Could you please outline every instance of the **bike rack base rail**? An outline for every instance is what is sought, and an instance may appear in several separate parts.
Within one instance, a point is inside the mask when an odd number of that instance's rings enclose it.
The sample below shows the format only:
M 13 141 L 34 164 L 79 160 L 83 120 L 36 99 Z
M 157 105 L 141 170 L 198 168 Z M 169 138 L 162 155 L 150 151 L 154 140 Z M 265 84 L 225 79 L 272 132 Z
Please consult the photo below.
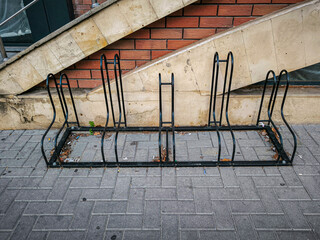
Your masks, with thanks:
M 53 168 L 57 168 L 61 167 L 72 168 L 125 167 L 213 167 L 217 166 L 221 167 L 260 166 L 291 166 L 295 155 L 297 144 L 295 133 L 285 119 L 283 110 L 289 85 L 289 76 L 287 70 L 281 70 L 278 79 L 272 70 L 267 73 L 261 99 L 257 120 L 255 125 L 230 125 L 228 111 L 232 80 L 233 68 L 234 61 L 232 52 L 230 51 L 226 60 L 219 60 L 219 56 L 217 52 L 214 57 L 210 99 L 208 124 L 205 126 L 180 126 L 178 127 L 174 125 L 174 74 L 171 75 L 171 82 L 162 82 L 160 73 L 159 77 L 159 127 L 128 127 L 127 125 L 121 74 L 120 59 L 116 53 L 113 61 L 108 62 L 104 55 L 101 56 L 100 67 L 106 107 L 107 113 L 105 127 L 100 127 L 80 126 L 68 78 L 64 73 L 61 76 L 58 84 L 53 74 L 49 74 L 47 78 L 47 89 L 53 110 L 53 120 L 44 134 L 41 141 L 41 148 L 44 159 L 48 167 Z M 175 132 L 191 132 L 195 131 L 216 132 L 219 146 L 217 159 L 212 159 L 212 161 L 176 161 L 175 156 Z M 125 162 L 119 161 L 118 155 L 117 144 L 118 135 L 124 132 L 158 132 L 159 161 L 143 161 Z M 101 144 L 102 162 L 59 162 L 59 156 L 70 134 L 74 132 L 90 132 L 96 132 L 97 131 L 102 132 Z M 233 131 L 265 131 L 277 154 L 277 159 L 265 160 L 235 160 L 236 140 Z M 54 80 L 55 85 L 65 120 L 58 132 L 55 139 L 55 145 L 52 155 L 48 161 L 44 149 L 44 140 L 55 121 L 56 115 L 56 109 L 50 92 L 49 83 L 50 78 Z M 284 123 L 293 137 L 293 150 L 291 154 L 287 153 L 284 148 L 282 136 L 272 118 L 280 82 L 285 80 L 285 88 L 281 106 L 281 116 Z M 171 86 L 171 121 L 166 122 L 162 120 L 162 94 L 161 87 L 165 85 Z M 220 132 L 226 132 L 231 134 L 233 144 L 232 153 L 232 157 L 226 161 L 220 160 L 221 150 L 221 137 Z M 110 132 L 115 133 L 115 141 L 114 148 L 116 161 L 109 161 L 105 158 L 104 147 L 104 140 L 106 132 Z M 216 113 L 218 81 L 220 63 L 226 63 L 221 101 L 220 113 Z M 118 116 L 115 115 L 111 92 L 108 65 L 114 65 L 116 90 L 116 94 L 118 106 Z M 63 86 L 67 86 L 69 91 L 72 104 L 76 120 L 76 122 L 69 122 L 68 117 L 69 113 L 67 103 L 63 91 Z M 260 119 L 266 94 L 266 86 L 270 80 L 273 84 L 267 108 L 267 119 Z M 172 146 L 173 152 L 171 161 L 169 161 L 168 144 L 168 135 L 172 133 Z M 162 147 L 162 133 L 166 134 L 166 148 Z M 65 130 L 59 142 L 57 141 L 61 132 L 65 127 Z M 113 121 L 113 126 L 109 126 L 110 113 Z M 107 82 L 109 95 L 107 95 L 107 89 L 105 83 L 105 77 Z M 162 157 L 162 150 L 165 149 L 165 158 Z M 223 117 L 224 115 L 226 124 L 223 124 Z M 70 126 L 73 124 L 77 126 Z

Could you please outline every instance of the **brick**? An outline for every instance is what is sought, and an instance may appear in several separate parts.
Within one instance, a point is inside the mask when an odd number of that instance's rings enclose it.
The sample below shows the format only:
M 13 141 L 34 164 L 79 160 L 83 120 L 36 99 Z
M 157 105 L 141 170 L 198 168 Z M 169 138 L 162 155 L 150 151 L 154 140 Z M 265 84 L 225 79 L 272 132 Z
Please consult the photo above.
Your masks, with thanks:
M 232 18 L 230 17 L 200 17 L 200 27 L 232 27 Z
M 217 5 L 190 5 L 185 8 L 184 9 L 184 16 L 215 16 L 217 13 Z
M 134 49 L 134 40 L 120 40 L 107 46 L 107 49 Z
M 166 41 L 164 40 L 136 40 L 136 49 L 166 49 Z
M 234 172 L 233 168 L 220 168 L 220 171 L 224 187 L 237 187 L 239 186 L 239 182 Z
M 119 54 L 119 50 L 108 50 L 105 49 L 98 51 L 89 56 L 89 59 L 93 59 L 100 60 L 101 55 L 104 54 L 105 54 L 106 58 L 109 59 L 113 59 L 115 54 Z
M 144 203 L 144 194 L 145 190 L 143 189 L 135 189 L 131 188 L 130 191 L 128 203 L 127 212 L 130 213 L 143 213 Z
M 167 54 L 171 53 L 173 51 L 167 50 L 153 50 L 151 53 L 152 60 L 158 58 Z
M 235 0 L 202 0 L 202 3 L 208 3 L 221 4 L 219 3 L 228 4 L 235 3 Z
M 98 187 L 100 186 L 101 178 L 88 178 L 76 177 L 78 178 L 73 178 L 70 185 L 71 188 L 93 188 Z
M 222 187 L 223 185 L 220 177 L 214 177 L 209 176 L 205 177 L 192 177 L 192 183 L 194 187 Z
M 308 194 L 304 188 L 276 188 L 275 191 L 277 195 L 279 200 L 310 200 L 310 198 Z
M 94 69 L 100 69 L 100 61 L 94 60 L 83 60 L 79 61 L 79 62 L 75 64 L 76 68 L 76 69 L 80 69 L 84 70 L 85 69 L 89 70 Z M 76 70 L 71 70 L 71 73 L 75 71 Z
M 110 200 L 112 198 L 113 190 L 114 189 L 83 189 L 81 197 L 80 197 L 81 199 L 86 198 L 88 200 Z
M 21 189 L 19 193 L 16 198 L 16 200 L 28 201 L 29 200 L 46 200 L 50 192 L 50 190 L 42 189 Z
M 48 236 L 49 232 L 43 231 L 31 231 L 31 232 L 28 237 L 28 240 L 39 239 L 47 239 L 47 234 Z
M 177 27 L 198 27 L 199 18 L 197 17 L 168 17 L 167 20 L 167 27 L 172 28 L 172 27 L 176 28 Z
M 191 44 L 197 41 L 195 40 L 168 40 L 168 49 L 173 49 L 173 50 L 181 48 Z
M 101 80 L 96 80 L 90 79 L 92 80 L 83 80 L 79 81 L 79 88 L 95 88 L 101 85 L 102 85 L 102 84 Z
M 253 177 L 253 180 L 257 188 L 258 187 L 280 187 L 285 185 L 285 183 L 282 177 L 276 176 L 270 176 L 266 177 L 261 176 L 257 177 Z
M 152 23 L 147 26 L 149 28 L 161 28 L 165 27 L 165 18 L 161 18 L 163 19 L 160 19 Z
M 177 199 L 176 193 L 176 189 L 174 188 L 147 188 L 146 191 L 145 196 L 146 200 L 172 200 Z
M 73 213 L 75 208 L 76 208 L 77 204 L 79 201 L 81 194 L 81 190 L 79 189 L 70 189 L 67 193 L 64 199 L 60 208 L 59 213 Z
M 4 214 L 6 212 L 8 208 L 14 200 L 19 191 L 20 190 L 9 190 L 7 189 L 2 192 L 1 191 L 0 200 L 1 204 L 0 205 L 0 214 Z
M 117 199 L 126 200 L 128 199 L 130 183 L 130 177 L 118 177 L 116 182 L 113 195 L 113 199 Z
M 182 229 L 185 228 L 191 229 L 196 228 L 208 229 L 215 228 L 214 220 L 212 215 L 204 215 L 200 214 L 196 215 L 190 215 L 186 214 L 188 215 L 180 215 L 180 226 Z
M 235 200 L 244 198 L 242 196 L 242 194 L 240 188 L 213 188 L 209 190 L 211 200 Z
M 194 200 L 196 209 L 196 213 L 212 213 L 212 208 L 209 193 L 208 188 L 195 188 L 194 191 Z
M 240 183 L 240 187 L 242 191 L 243 195 L 243 198 L 246 199 L 259 200 L 260 198 L 258 194 L 252 179 L 251 177 L 238 177 Z
M 252 5 L 221 5 L 219 6 L 218 15 L 221 16 L 249 16 L 251 15 Z
M 34 229 L 42 230 L 47 229 L 57 229 L 61 230 L 63 229 L 67 230 L 71 222 L 73 217 L 72 216 L 60 215 L 55 215 L 53 216 L 40 216 L 37 221 L 34 227 Z
M 267 3 L 271 3 L 271 0 L 237 0 L 237 4 L 256 4 Z M 273 2 L 274 4 L 274 1 Z
M 68 78 L 72 78 L 83 79 L 91 78 L 91 75 L 89 70 L 65 70 L 64 73 L 66 73 L 68 76 Z
M 184 32 L 184 38 L 187 39 L 201 39 L 212 35 L 216 33 L 216 30 L 214 29 L 185 29 Z
M 182 38 L 182 29 L 152 29 L 151 32 L 151 38 L 156 39 L 178 39 Z
M 235 17 L 233 23 L 234 26 L 237 26 L 252 20 L 257 19 L 254 17 Z
M 130 39 L 149 39 L 150 37 L 150 29 L 142 28 L 144 29 L 141 29 L 125 37 L 125 38 Z
M 283 8 L 287 6 L 287 5 L 282 4 L 272 5 L 263 4 L 259 5 L 254 5 L 252 15 L 255 16 L 262 16 L 271 13 L 275 11 Z
M 299 231 L 296 230 L 292 231 L 278 231 L 276 232 L 278 237 L 277 239 L 285 240 L 288 239 L 292 240 L 295 239 L 297 240 L 302 239 L 314 240 L 318 238 L 314 232 L 310 231 Z
M 121 59 L 130 59 L 145 60 L 149 60 L 150 58 L 150 51 L 148 50 L 121 50 L 120 55 Z
M 320 200 L 320 186 L 319 188 L 320 178 L 317 176 L 300 176 L 302 183 L 305 188 L 309 193 L 309 194 L 313 200 Z
M 188 240 L 190 240 L 199 239 L 199 235 L 197 230 L 180 230 L 180 233 L 181 239 Z M 206 238 L 209 239 L 213 239 L 211 238 Z

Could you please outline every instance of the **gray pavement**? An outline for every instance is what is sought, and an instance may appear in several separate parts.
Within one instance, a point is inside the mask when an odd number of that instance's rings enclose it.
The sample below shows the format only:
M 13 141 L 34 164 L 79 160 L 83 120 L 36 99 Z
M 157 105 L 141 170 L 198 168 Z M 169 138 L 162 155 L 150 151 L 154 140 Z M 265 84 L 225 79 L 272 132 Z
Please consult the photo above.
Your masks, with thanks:
M 44 130 L 30 130 L 0 131 L 0 239 L 163 239 L 309 239 L 320 239 L 320 125 L 293 126 L 298 136 L 298 148 L 293 167 L 181 168 L 136 168 L 106 169 L 47 169 L 42 158 L 39 143 Z M 216 135 L 206 133 L 179 133 L 177 137 L 177 160 L 209 160 L 217 155 Z M 119 141 L 119 151 L 122 161 L 152 161 L 157 154 L 155 134 L 121 134 Z M 237 132 L 237 146 L 236 159 L 257 160 L 271 159 L 274 153 L 262 135 L 251 132 Z M 90 161 L 101 161 L 99 150 L 99 136 L 87 136 L 76 140 L 70 143 L 72 150 L 69 158 Z M 230 136 L 223 134 L 223 157 L 228 158 L 230 154 Z M 106 152 L 109 156 L 113 150 L 113 136 L 106 140 Z M 287 131 L 281 128 L 288 149 L 292 148 L 292 142 Z M 49 155 L 54 133 L 52 131 L 47 149 Z

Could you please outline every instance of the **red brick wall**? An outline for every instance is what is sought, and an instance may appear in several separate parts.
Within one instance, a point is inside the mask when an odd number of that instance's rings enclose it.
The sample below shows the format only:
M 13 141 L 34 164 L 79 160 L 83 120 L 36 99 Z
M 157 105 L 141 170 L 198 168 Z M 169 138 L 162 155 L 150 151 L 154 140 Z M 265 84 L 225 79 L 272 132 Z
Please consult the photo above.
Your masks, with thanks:
M 201 39 L 256 18 L 287 6 L 288 5 L 302 0 L 269 0 L 201 0 L 158 21 L 108 46 L 104 49 L 75 64 L 65 71 L 68 75 L 73 87 L 88 88 L 92 88 L 101 85 L 99 66 L 99 59 L 101 54 L 104 53 L 111 59 L 116 52 L 120 55 L 122 68 L 124 73 L 129 71 L 153 59 L 157 58 Z M 74 0 L 76 4 L 75 10 L 77 14 L 81 14 L 90 9 L 91 0 Z

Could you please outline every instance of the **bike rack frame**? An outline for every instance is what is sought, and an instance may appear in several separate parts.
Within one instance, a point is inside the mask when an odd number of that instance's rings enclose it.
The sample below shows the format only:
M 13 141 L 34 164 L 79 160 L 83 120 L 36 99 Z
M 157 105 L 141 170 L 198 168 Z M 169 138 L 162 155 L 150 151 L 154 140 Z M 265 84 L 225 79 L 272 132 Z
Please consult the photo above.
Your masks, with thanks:
M 271 70 L 267 73 L 263 88 L 257 120 L 255 125 L 238 126 L 230 124 L 228 110 L 232 83 L 234 60 L 232 52 L 229 52 L 226 60 L 220 60 L 218 52 L 214 54 L 209 109 L 209 116 L 207 126 L 185 126 L 175 127 L 174 118 L 174 73 L 171 74 L 171 82 L 163 82 L 159 73 L 159 127 L 127 127 L 120 61 L 119 55 L 115 55 L 113 61 L 107 61 L 106 55 L 102 55 L 100 59 L 100 67 L 104 97 L 106 108 L 106 122 L 104 127 L 98 127 L 80 126 L 74 101 L 68 78 L 66 74 L 62 74 L 58 83 L 54 75 L 49 73 L 46 82 L 47 89 L 53 112 L 53 119 L 43 136 L 41 142 L 41 148 L 44 159 L 48 167 L 158 167 L 194 167 L 201 166 L 205 167 L 214 166 L 288 166 L 292 165 L 297 146 L 297 140 L 294 132 L 286 120 L 283 112 L 289 86 L 289 76 L 287 70 L 282 70 L 277 78 L 275 73 Z M 212 161 L 176 161 L 175 131 L 185 131 L 189 132 L 196 131 L 215 131 L 217 134 L 219 147 L 217 159 L 212 159 Z M 117 140 L 119 135 L 123 132 L 158 132 L 159 161 L 141 162 L 123 162 L 119 161 Z M 61 151 L 70 133 L 77 131 L 83 132 L 90 131 L 102 131 L 101 146 L 102 162 L 59 162 L 59 156 Z M 277 159 L 248 161 L 244 160 L 239 161 L 235 161 L 236 141 L 234 131 L 262 131 L 265 130 L 275 148 L 278 155 Z M 44 149 L 44 141 L 56 118 L 56 109 L 49 86 L 49 79 L 53 79 L 65 120 L 55 137 L 54 152 L 48 161 Z M 272 118 L 279 87 L 281 82 L 285 82 L 285 88 L 281 106 L 281 115 L 282 119 L 292 136 L 293 140 L 293 150 L 290 157 L 284 149 L 283 140 L 282 136 Z M 162 106 L 162 86 L 171 86 L 171 121 L 163 121 Z M 227 161 L 221 159 L 221 131 L 230 132 L 232 139 L 232 158 Z M 108 161 L 104 152 L 104 141 L 106 132 L 111 132 L 115 133 L 114 148 L 115 161 Z M 217 100 L 217 93 L 219 78 L 219 69 L 221 63 L 226 64 L 223 83 L 223 89 L 219 117 L 216 110 Z M 108 65 L 112 64 L 115 75 L 116 95 L 116 100 L 118 107 L 118 115 L 116 116 L 114 110 Z M 68 121 L 69 112 L 64 93 L 63 86 L 67 86 L 69 93 L 76 121 L 72 123 Z M 266 87 L 268 82 L 272 82 L 272 88 L 267 108 L 267 119 L 261 119 L 261 115 L 266 94 Z M 172 160 L 169 159 L 169 134 L 172 134 Z M 164 131 L 166 138 L 166 148 L 162 147 L 162 134 Z M 59 142 L 58 139 L 66 125 L 66 129 Z M 223 125 L 223 116 L 225 116 L 227 125 Z M 114 125 L 109 126 L 110 116 Z M 106 82 L 108 87 L 108 93 L 107 95 Z

